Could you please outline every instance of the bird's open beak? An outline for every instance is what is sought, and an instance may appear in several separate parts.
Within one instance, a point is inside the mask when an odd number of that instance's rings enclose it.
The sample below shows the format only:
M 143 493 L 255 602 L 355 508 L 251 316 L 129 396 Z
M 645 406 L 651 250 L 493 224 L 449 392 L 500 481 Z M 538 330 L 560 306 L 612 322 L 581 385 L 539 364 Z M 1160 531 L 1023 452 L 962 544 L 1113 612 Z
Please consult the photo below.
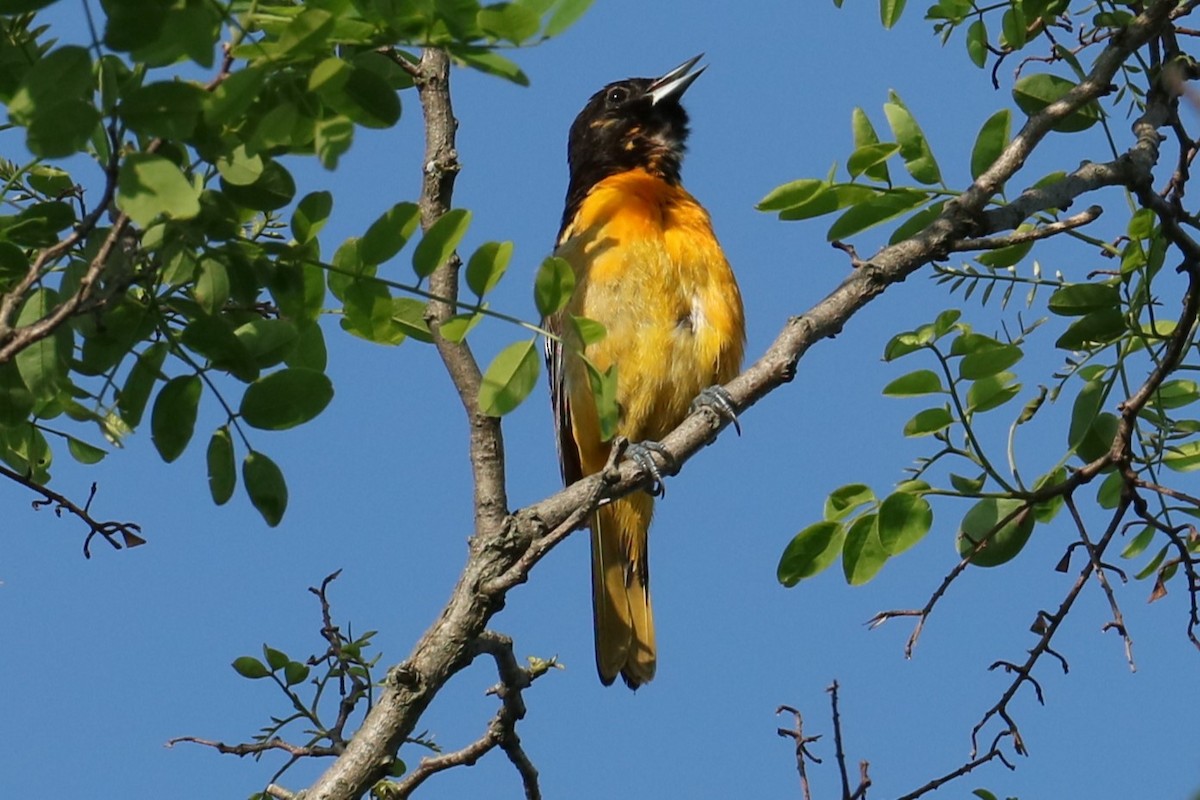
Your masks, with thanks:
M 652 82 L 647 92 L 653 104 L 669 99 L 678 99 L 706 68 L 706 66 L 694 71 L 691 70 L 703 56 L 703 53 L 690 59 Z

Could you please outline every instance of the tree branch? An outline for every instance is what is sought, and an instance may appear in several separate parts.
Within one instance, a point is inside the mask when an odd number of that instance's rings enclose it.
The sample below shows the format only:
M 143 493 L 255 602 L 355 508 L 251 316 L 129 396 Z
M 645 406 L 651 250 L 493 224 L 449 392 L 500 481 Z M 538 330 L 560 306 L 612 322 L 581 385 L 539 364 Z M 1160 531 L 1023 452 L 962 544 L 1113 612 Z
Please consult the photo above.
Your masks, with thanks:
M 99 521 L 90 515 L 90 505 L 97 492 L 97 484 L 92 483 L 87 502 L 81 507 L 63 495 L 1 464 L 0 475 L 9 479 L 41 495 L 46 499 L 34 501 L 33 506 L 37 509 L 50 505 L 55 506 L 55 512 L 59 517 L 65 511 L 87 524 L 90 530 L 84 541 L 83 550 L 85 558 L 90 558 L 90 546 L 94 537 L 98 535 L 105 539 L 114 549 L 131 548 L 145 544 L 145 540 L 140 536 L 141 526 L 131 522 Z
M 476 535 L 489 536 L 498 532 L 508 511 L 505 481 L 503 437 L 499 418 L 483 415 L 477 401 L 481 378 L 480 369 L 467 341 L 451 342 L 440 335 L 440 326 L 455 313 L 458 296 L 460 260 L 456 254 L 439 266 L 430 277 L 431 293 L 445 300 L 430 301 L 426 316 L 438 351 L 458 393 L 471 427 L 469 449 L 473 469 Z M 417 87 L 424 116 L 426 141 L 421 195 L 419 201 L 422 227 L 426 230 L 450 208 L 455 179 L 460 169 L 455 142 L 457 122 L 453 114 L 450 91 L 450 60 L 447 52 L 434 48 L 425 48 L 418 66 Z

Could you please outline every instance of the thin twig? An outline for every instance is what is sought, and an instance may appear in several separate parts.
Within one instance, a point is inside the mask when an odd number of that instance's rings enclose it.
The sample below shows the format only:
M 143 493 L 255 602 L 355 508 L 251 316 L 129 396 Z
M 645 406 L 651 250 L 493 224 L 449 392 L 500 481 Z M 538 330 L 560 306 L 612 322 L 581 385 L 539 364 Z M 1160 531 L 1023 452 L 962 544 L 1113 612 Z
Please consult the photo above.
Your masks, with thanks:
M 817 764 L 822 763 L 821 759 L 815 756 L 807 749 L 807 745 L 818 741 L 822 736 L 805 736 L 803 730 L 803 719 L 801 714 L 796 708 L 786 705 L 780 705 L 776 711 L 776 715 L 786 712 L 793 715 L 795 725 L 794 729 L 777 728 L 777 734 L 782 737 L 792 739 L 795 745 L 795 758 L 800 781 L 803 800 L 811 800 L 811 791 L 806 769 L 806 762 L 811 761 Z
M 90 545 L 93 538 L 98 535 L 105 539 L 114 549 L 131 548 L 145 544 L 146 540 L 140 536 L 141 526 L 131 522 L 99 521 L 90 515 L 90 505 L 97 492 L 97 484 L 92 483 L 87 502 L 81 507 L 63 495 L 5 466 L 0 465 L 0 475 L 9 479 L 41 495 L 45 499 L 33 501 L 33 507 L 37 509 L 47 506 L 54 505 L 55 514 L 59 516 L 65 511 L 76 517 L 89 526 L 89 532 L 84 541 L 83 552 L 85 558 L 91 558 Z
M 1078 533 L 1091 561 L 1097 579 L 1109 603 L 1113 616 L 1113 620 L 1104 626 L 1104 630 L 1115 629 L 1123 639 L 1125 655 L 1131 672 L 1137 672 L 1132 650 L 1133 643 L 1114 592 L 1107 578 L 1107 569 L 1100 559 L 1099 554 L 1087 534 L 1086 527 L 1074 501 L 1073 495 L 1067 495 L 1064 500 L 1075 524 Z
M 1084 211 L 1065 219 L 1026 231 L 1015 231 L 1009 234 L 989 237 L 960 239 L 950 244 L 948 249 L 955 251 L 993 250 L 1020 244 L 1035 242 L 1088 224 L 1098 218 L 1103 212 L 1102 206 L 1094 205 Z

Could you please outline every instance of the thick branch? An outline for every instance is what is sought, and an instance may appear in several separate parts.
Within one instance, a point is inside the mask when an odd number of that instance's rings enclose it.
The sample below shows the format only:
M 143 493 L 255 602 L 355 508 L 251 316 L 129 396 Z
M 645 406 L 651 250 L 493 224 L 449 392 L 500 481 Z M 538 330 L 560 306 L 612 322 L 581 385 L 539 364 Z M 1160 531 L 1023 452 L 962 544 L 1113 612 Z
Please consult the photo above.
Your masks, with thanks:
M 505 483 L 503 438 L 499 419 L 481 414 L 477 400 L 481 378 L 479 366 L 467 342 L 454 342 L 444 339 L 439 332 L 440 326 L 456 312 L 461 262 L 455 254 L 430 277 L 432 294 L 445 300 L 429 302 L 427 317 L 439 353 L 458 393 L 471 427 L 469 443 L 474 482 L 475 532 L 482 537 L 497 534 L 508 511 Z M 454 116 L 449 86 L 450 58 L 442 49 L 426 48 L 418 66 L 417 86 L 424 115 L 426 140 L 420 207 L 422 226 L 426 230 L 450 208 L 455 179 L 460 168 L 455 143 L 457 122 Z

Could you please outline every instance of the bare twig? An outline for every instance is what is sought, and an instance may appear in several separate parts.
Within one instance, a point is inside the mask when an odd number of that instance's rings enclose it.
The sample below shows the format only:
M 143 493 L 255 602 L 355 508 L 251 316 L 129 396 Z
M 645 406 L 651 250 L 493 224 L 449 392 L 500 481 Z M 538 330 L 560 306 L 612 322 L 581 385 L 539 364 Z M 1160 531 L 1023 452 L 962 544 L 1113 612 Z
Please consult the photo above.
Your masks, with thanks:
M 99 521 L 90 515 L 90 505 L 97 492 L 97 484 L 93 483 L 90 489 L 88 499 L 81 507 L 63 495 L 5 466 L 0 465 L 0 475 L 9 479 L 41 495 L 45 499 L 33 501 L 33 508 L 38 509 L 52 504 L 56 515 L 61 516 L 64 510 L 84 522 L 89 528 L 89 532 L 84 541 L 83 550 L 85 558 L 91 558 L 90 543 L 96 535 L 101 536 L 115 549 L 138 547 L 146 542 L 140 535 L 141 526 L 131 522 Z
M 1101 561 L 1098 552 L 1088 536 L 1085 525 L 1074 501 L 1073 495 L 1068 495 L 1064 499 L 1093 567 L 1094 573 L 1108 601 L 1114 618 L 1104 626 L 1104 630 L 1113 629 L 1117 631 L 1123 640 L 1126 659 L 1131 671 L 1137 672 L 1132 650 L 1133 643 L 1114 592 L 1107 578 L 1107 568 Z
M 990 749 L 994 750 L 1001 736 L 1012 735 L 1015 753 L 1026 756 L 1027 750 L 1019 730 L 1008 709 L 1009 704 L 1021 686 L 1028 683 L 1034 688 L 1040 702 L 1043 698 L 1040 686 L 1031 674 L 1042 655 L 1052 651 L 1050 647 L 1054 636 L 1095 569 L 1108 545 L 1119 528 L 1130 503 L 1130 499 L 1124 499 L 1114 512 L 1104 533 L 1094 546 L 1095 557 L 1089 559 L 1057 610 L 1053 613 L 1044 615 L 1041 635 L 1024 662 L 1018 665 L 1007 662 L 998 662 L 992 666 L 1001 666 L 1016 676 L 996 703 L 986 712 L 972 730 L 972 760 L 979 752 L 978 735 L 992 718 L 1000 718 L 1007 726 L 998 736 Z
M 1096 219 L 1104 212 L 1099 205 L 1093 205 L 1084 211 L 1062 220 L 1025 231 L 1017 231 L 1000 236 L 977 238 L 966 238 L 955 241 L 948 247 L 953 251 L 993 250 L 1020 244 L 1025 244 L 1054 236 L 1090 223 Z
M 792 706 L 782 705 L 776 709 L 776 715 L 786 712 L 793 715 L 795 725 L 794 729 L 777 728 L 777 734 L 782 737 L 792 739 L 795 745 L 795 758 L 800 781 L 803 800 L 811 800 L 811 791 L 806 766 L 808 761 L 818 764 L 822 763 L 821 759 L 815 756 L 807 749 L 807 745 L 818 741 L 822 736 L 805 736 L 803 730 L 803 719 L 801 713 Z
M 497 747 L 502 749 L 516 768 L 522 780 L 527 800 L 537 800 L 541 797 L 537 771 L 525 752 L 516 731 L 516 722 L 525 717 L 526 709 L 521 692 L 538 677 L 554 666 L 553 662 L 544 662 L 536 668 L 526 669 L 519 666 L 514 655 L 510 638 L 491 631 L 483 631 L 476 641 L 477 653 L 491 655 L 495 660 L 501 681 L 487 692 L 499 697 L 503 703 L 480 738 L 459 750 L 423 759 L 404 779 L 395 784 L 391 794 L 398 798 L 406 798 L 431 776 L 450 768 L 473 765 L 484 755 Z
M 289 743 L 279 738 L 272 738 L 264 741 L 231 745 L 221 742 L 189 736 L 171 738 L 165 745 L 170 748 L 179 743 L 192 743 L 212 748 L 223 754 L 235 755 L 240 757 L 259 754 L 273 750 L 281 750 L 293 756 L 306 757 L 324 757 L 335 756 L 340 753 L 333 748 L 320 745 L 302 746 Z

